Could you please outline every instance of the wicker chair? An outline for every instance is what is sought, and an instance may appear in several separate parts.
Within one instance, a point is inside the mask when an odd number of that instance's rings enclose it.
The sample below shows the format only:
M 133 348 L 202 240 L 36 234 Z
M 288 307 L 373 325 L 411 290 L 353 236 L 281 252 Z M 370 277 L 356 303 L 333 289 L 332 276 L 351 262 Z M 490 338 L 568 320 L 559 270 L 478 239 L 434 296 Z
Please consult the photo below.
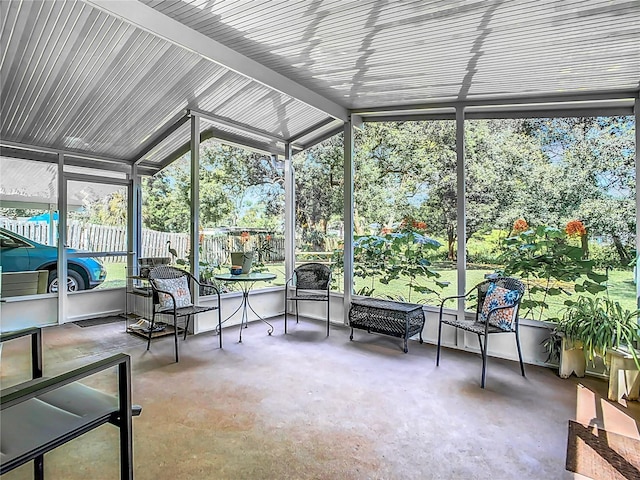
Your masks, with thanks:
M 437 353 L 436 365 L 439 366 L 442 329 L 442 325 L 447 324 L 477 334 L 483 359 L 481 389 L 485 387 L 488 336 L 492 334 L 505 333 L 515 333 L 516 343 L 522 376 L 525 375 L 519 336 L 519 324 L 518 313 L 521 300 L 525 290 L 524 284 L 516 279 L 503 277 L 483 281 L 466 294 L 444 298 L 441 303 L 439 314 L 439 323 Z M 443 317 L 443 310 L 445 302 L 451 299 L 466 298 L 477 292 L 477 304 L 475 318 L 471 320 L 454 318 L 448 319 Z M 483 335 L 485 337 L 484 346 L 482 340 Z
M 296 324 L 299 320 L 298 313 L 298 301 L 322 301 L 327 302 L 327 336 L 329 336 L 330 317 L 329 316 L 329 308 L 331 272 L 328 266 L 318 263 L 307 263 L 295 268 L 293 277 L 289 280 L 285 286 L 285 335 L 287 332 L 287 304 L 289 300 L 294 300 L 296 304 Z M 295 293 L 290 296 L 289 285 L 295 286 Z
M 179 362 L 178 347 L 178 318 L 187 317 L 183 328 L 185 341 L 187 336 L 190 320 L 193 315 L 218 309 L 219 344 L 222 349 L 222 339 L 220 303 L 220 292 L 214 285 L 201 283 L 190 273 L 174 267 L 163 265 L 153 268 L 149 273 L 149 280 L 153 293 L 153 312 L 148 335 L 147 350 L 149 350 L 155 327 L 155 319 L 157 314 L 173 316 L 175 351 L 175 361 Z M 192 305 L 189 283 L 197 285 L 203 291 L 216 292 L 218 304 L 214 306 L 206 306 Z

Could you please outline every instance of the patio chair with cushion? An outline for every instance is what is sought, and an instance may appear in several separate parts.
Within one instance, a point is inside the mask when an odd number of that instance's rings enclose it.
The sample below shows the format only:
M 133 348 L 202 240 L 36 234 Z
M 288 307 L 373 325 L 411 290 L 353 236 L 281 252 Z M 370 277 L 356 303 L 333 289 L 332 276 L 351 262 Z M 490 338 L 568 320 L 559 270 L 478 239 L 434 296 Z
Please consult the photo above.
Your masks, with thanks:
M 173 316 L 173 329 L 175 348 L 175 361 L 179 362 L 178 347 L 178 333 L 180 329 L 178 322 L 178 318 L 186 318 L 182 329 L 185 341 L 188 331 L 191 317 L 197 314 L 218 309 L 218 318 L 219 344 L 222 349 L 222 339 L 220 303 L 220 292 L 215 286 L 199 282 L 193 275 L 186 271 L 166 265 L 162 265 L 151 269 L 148 277 L 153 293 L 153 309 L 151 322 L 148 334 L 147 350 L 149 350 L 151 341 L 156 330 L 156 314 Z M 190 283 L 194 284 L 205 294 L 217 294 L 217 304 L 205 306 L 193 305 L 190 288 Z
M 519 336 L 519 324 L 518 313 L 521 300 L 525 290 L 524 283 L 514 278 L 503 277 L 483 281 L 464 295 L 447 297 L 442 300 L 439 313 L 439 327 L 436 365 L 439 365 L 442 330 L 442 325 L 446 324 L 477 334 L 479 341 L 483 361 L 481 387 L 485 386 L 488 340 L 489 334 L 508 333 L 515 333 L 516 343 L 522 376 L 525 376 Z M 443 309 L 446 301 L 459 298 L 466 298 L 477 292 L 477 303 L 475 317 L 471 320 L 455 318 L 447 318 L 443 316 Z M 484 345 L 481 337 L 485 338 Z
M 292 277 L 285 286 L 285 335 L 287 332 L 287 304 L 289 300 L 294 300 L 296 305 L 296 324 L 299 320 L 298 311 L 298 301 L 322 301 L 327 303 L 327 336 L 329 336 L 330 317 L 329 314 L 329 301 L 330 297 L 329 293 L 331 280 L 331 272 L 329 267 L 323 264 L 317 263 L 306 263 L 296 268 Z M 290 284 L 295 287 L 295 291 L 291 294 L 289 287 Z

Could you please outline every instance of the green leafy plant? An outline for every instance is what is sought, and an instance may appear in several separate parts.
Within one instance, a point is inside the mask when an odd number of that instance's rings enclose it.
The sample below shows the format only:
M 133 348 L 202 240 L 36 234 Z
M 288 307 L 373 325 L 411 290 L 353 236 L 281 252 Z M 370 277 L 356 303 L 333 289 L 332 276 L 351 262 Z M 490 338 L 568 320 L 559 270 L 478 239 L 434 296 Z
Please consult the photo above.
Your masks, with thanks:
M 371 235 L 354 237 L 354 276 L 371 280 L 370 286 L 361 288 L 360 293 L 369 296 L 373 294 L 376 280 L 383 284 L 388 284 L 392 281 L 402 278 L 407 279 L 408 297 L 407 301 L 411 301 L 412 292 L 427 295 L 440 295 L 434 287 L 442 288 L 447 284 L 437 281 L 441 274 L 431 268 L 430 256 L 441 247 L 440 243 L 426 236 L 421 222 L 415 222 L 406 219 L 396 232 L 383 230 L 382 235 Z M 337 269 L 343 268 L 343 257 L 341 249 L 334 252 L 333 263 Z M 433 283 L 426 283 L 424 279 L 431 279 Z
M 504 240 L 505 251 L 499 259 L 504 265 L 504 275 L 521 277 L 527 287 L 527 292 L 521 303 L 523 315 L 539 320 L 557 321 L 558 317 L 548 317 L 549 297 L 560 296 L 571 296 L 574 292 L 596 294 L 607 289 L 604 283 L 607 277 L 594 271 L 595 262 L 585 258 L 585 250 L 583 245 L 573 245 L 565 230 L 542 225 L 535 228 L 519 231 Z
M 558 323 L 556 329 L 557 333 L 563 334 L 572 340 L 582 342 L 585 358 L 593 363 L 596 357 L 604 358 L 608 349 L 617 349 L 623 347 L 631 353 L 637 366 L 640 370 L 640 364 L 636 348 L 640 339 L 640 326 L 638 322 L 639 310 L 632 311 L 625 309 L 618 303 L 607 297 L 593 297 L 581 296 L 575 301 L 566 301 L 568 308 L 562 319 Z

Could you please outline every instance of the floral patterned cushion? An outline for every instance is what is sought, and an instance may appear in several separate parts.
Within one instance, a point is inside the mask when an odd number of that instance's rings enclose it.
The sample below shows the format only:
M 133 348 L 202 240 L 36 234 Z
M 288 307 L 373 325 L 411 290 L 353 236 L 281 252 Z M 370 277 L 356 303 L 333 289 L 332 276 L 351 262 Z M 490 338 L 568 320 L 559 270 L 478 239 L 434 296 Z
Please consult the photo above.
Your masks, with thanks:
M 509 290 L 492 283 L 488 289 L 479 317 L 479 321 L 486 322 L 488 317 L 490 324 L 507 331 L 511 331 L 514 327 L 513 323 L 515 320 L 515 304 L 518 299 L 519 293 L 517 290 Z M 511 308 L 505 308 L 497 310 L 493 312 L 489 319 L 489 313 L 491 310 L 503 306 L 514 306 Z
M 182 277 L 171 279 L 155 279 L 154 281 L 158 289 L 172 293 L 176 300 L 176 308 L 181 308 L 193 305 L 191 299 L 191 297 L 186 276 L 180 276 Z M 158 293 L 161 310 L 166 308 L 173 309 L 173 300 L 170 295 L 163 293 Z

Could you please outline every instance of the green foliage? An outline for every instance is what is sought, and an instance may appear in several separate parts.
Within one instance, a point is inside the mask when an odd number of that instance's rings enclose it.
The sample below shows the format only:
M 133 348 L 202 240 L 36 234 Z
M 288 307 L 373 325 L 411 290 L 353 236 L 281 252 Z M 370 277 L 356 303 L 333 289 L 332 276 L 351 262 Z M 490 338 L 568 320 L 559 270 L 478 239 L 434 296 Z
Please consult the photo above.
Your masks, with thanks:
M 343 136 L 339 134 L 293 157 L 293 164 L 295 172 L 295 193 L 296 197 L 295 208 L 296 227 L 301 233 L 303 242 L 310 244 L 310 248 L 324 250 L 322 236 L 326 235 L 330 223 L 341 223 L 343 218 L 343 159 L 344 155 Z
M 441 288 L 445 285 L 436 280 L 441 275 L 432 268 L 429 259 L 429 255 L 440 247 L 440 243 L 426 236 L 409 221 L 397 232 L 380 235 L 368 235 L 356 237 L 354 241 L 354 276 L 371 280 L 371 287 L 363 287 L 358 294 L 373 295 L 374 291 L 373 285 L 375 280 L 387 286 L 391 281 L 401 279 L 407 282 L 408 301 L 411 301 L 412 292 L 424 295 L 438 295 L 439 291 L 434 288 Z M 334 266 L 339 269 L 343 267 L 342 250 L 334 252 Z M 426 284 L 423 279 L 431 279 Z
M 269 228 L 279 225 L 283 210 L 284 197 L 282 165 L 268 157 L 239 148 L 209 141 L 202 144 L 200 163 L 200 223 L 203 228 L 207 228 L 227 225 Z M 188 154 L 155 175 L 143 181 L 143 227 L 166 232 L 189 232 L 191 167 Z
M 618 303 L 607 297 L 591 297 L 581 296 L 575 301 L 566 302 L 568 309 L 555 329 L 574 341 L 582 342 L 585 357 L 593 363 L 596 357 L 605 358 L 607 349 L 616 349 L 624 346 L 632 355 L 636 364 L 640 370 L 638 354 L 635 348 L 640 340 L 638 318 L 640 310 L 630 311 L 625 309 Z
M 597 274 L 594 270 L 595 262 L 583 258 L 584 252 L 581 247 L 571 244 L 565 232 L 556 228 L 541 225 L 504 240 L 505 251 L 500 259 L 504 266 L 504 275 L 521 277 L 527 286 L 527 293 L 522 301 L 523 316 L 531 315 L 539 320 L 545 319 L 553 321 L 558 319 L 545 317 L 549 307 L 546 297 L 561 296 L 568 296 L 575 292 L 587 292 L 594 295 L 607 289 L 603 284 L 606 280 L 606 275 Z M 543 297 L 535 295 L 541 292 Z

